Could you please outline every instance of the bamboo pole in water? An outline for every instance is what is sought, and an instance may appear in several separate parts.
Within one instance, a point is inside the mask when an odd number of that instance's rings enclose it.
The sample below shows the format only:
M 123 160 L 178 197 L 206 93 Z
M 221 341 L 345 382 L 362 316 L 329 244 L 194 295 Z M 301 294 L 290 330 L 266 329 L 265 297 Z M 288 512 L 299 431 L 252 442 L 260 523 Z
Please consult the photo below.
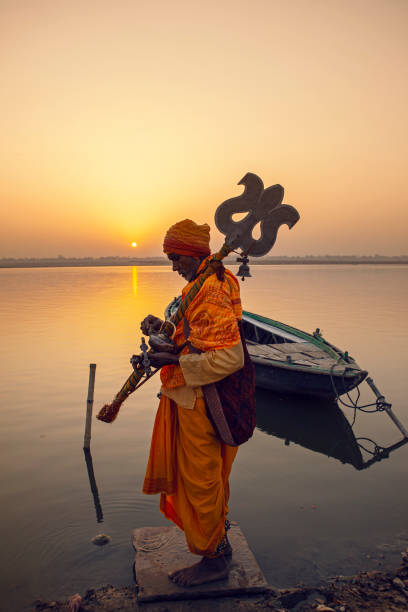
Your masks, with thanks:
M 90 366 L 88 392 L 87 403 L 86 420 L 85 424 L 84 445 L 83 449 L 89 449 L 90 447 L 91 433 L 92 415 L 94 396 L 95 374 L 96 364 L 91 363 Z

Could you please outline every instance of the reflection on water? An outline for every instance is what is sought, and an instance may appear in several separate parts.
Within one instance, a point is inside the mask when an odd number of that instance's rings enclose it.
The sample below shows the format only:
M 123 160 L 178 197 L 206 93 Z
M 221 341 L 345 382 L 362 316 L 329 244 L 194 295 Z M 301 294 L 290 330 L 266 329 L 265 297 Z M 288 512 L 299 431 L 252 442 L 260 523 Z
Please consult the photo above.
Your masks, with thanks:
M 133 296 L 135 296 L 136 298 L 138 291 L 138 270 L 137 266 L 132 266 L 132 288 Z
M 382 446 L 370 438 L 360 437 L 356 439 L 360 449 L 365 451 L 366 454 L 372 458 L 364 461 L 363 464 L 362 469 L 366 469 L 376 463 L 390 457 L 391 453 L 408 444 L 408 438 L 404 437 L 396 443 L 386 446 Z
M 169 301 L 181 291 L 183 281 L 167 267 L 136 267 L 17 269 L 0 270 L 0 364 L 3 383 L 0 389 L 2 426 L 0 430 L 0 523 L 1 559 L 0 588 L 9 612 L 23 612 L 36 597 L 63 599 L 92 586 L 132 584 L 133 551 L 128 539 L 133 528 L 168 524 L 159 512 L 157 496 L 141 495 L 160 382 L 157 376 L 142 386 L 123 406 L 116 422 L 109 426 L 94 419 L 92 429 L 92 457 L 82 455 L 84 417 L 90 363 L 97 363 L 94 413 L 114 395 L 131 372 L 129 357 L 140 350 L 140 322 L 149 312 L 161 317 Z M 390 460 L 378 462 L 378 451 L 399 443 L 395 427 L 384 414 L 359 415 L 352 433 L 346 422 L 353 419 L 352 409 L 342 417 L 336 406 L 322 407 L 305 400 L 298 406 L 282 398 L 260 398 L 258 404 L 259 427 L 250 441 L 240 447 L 231 475 L 231 518 L 240 524 L 269 582 L 285 588 L 303 580 L 313 582 L 337 573 L 349 574 L 367 567 L 367 554 L 384 542 L 393 542 L 406 532 L 407 488 L 400 485 L 406 480 L 407 446 L 392 454 Z M 252 277 L 240 286 L 244 308 L 311 332 L 319 326 L 327 340 L 351 353 L 362 367 L 370 372 L 405 426 L 408 422 L 408 408 L 406 400 L 406 365 L 408 361 L 407 266 L 253 266 Z M 102 519 L 111 543 L 98 549 L 91 542 Z M 368 469 L 355 469 L 362 461 L 365 466 L 373 458 L 376 464 Z M 371 458 L 361 446 L 376 453 Z M 375 440 L 376 448 L 370 443 L 359 438 Z M 293 441 L 288 448 L 281 439 Z
M 88 476 L 91 490 L 96 513 L 97 521 L 99 523 L 103 521 L 103 513 L 102 508 L 99 497 L 99 494 L 96 482 L 93 466 L 93 462 L 91 452 L 89 449 L 85 448 L 83 449 L 87 470 Z
M 299 396 L 279 396 L 258 388 L 257 393 L 257 425 L 261 430 L 285 440 L 285 444 L 288 445 L 293 442 L 309 449 L 337 459 L 343 463 L 351 464 L 357 469 L 361 469 L 363 462 L 362 456 L 354 435 L 349 423 L 335 402 L 326 400 Z
M 297 396 L 282 396 L 263 389 L 257 389 L 257 427 L 268 434 L 285 440 L 285 445 L 289 446 L 293 442 L 303 447 L 339 460 L 342 464 L 350 464 L 358 470 L 366 469 L 375 463 L 389 457 L 392 452 L 408 443 L 408 438 L 403 438 L 390 446 L 381 446 L 372 439 L 360 436 L 356 438 L 348 420 L 336 402 L 323 399 Z M 363 459 L 362 451 L 371 458 Z

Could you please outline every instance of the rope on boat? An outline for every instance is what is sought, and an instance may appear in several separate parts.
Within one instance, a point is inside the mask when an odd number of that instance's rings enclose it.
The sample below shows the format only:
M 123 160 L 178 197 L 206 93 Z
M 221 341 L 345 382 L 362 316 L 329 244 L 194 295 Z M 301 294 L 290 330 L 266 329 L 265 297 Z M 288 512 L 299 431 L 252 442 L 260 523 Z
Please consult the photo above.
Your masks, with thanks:
M 354 400 L 348 391 L 344 392 L 348 399 L 348 403 L 342 399 L 336 387 L 336 384 L 333 375 L 334 369 L 338 364 L 333 364 L 330 369 L 330 378 L 334 393 L 335 393 L 335 401 L 346 407 L 354 410 L 353 420 L 351 426 L 353 427 L 356 420 L 357 410 L 368 413 L 384 412 L 386 403 L 384 397 L 377 397 L 376 401 L 358 406 L 358 402 L 361 394 L 359 384 L 356 388 L 357 396 Z M 343 373 L 342 377 L 343 385 L 345 389 L 345 379 Z M 374 407 L 371 411 L 370 408 Z
M 356 420 L 357 410 L 367 413 L 385 412 L 402 434 L 404 438 L 398 443 L 398 446 L 408 443 L 408 430 L 402 424 L 393 412 L 391 403 L 387 402 L 385 396 L 379 391 L 371 377 L 367 376 L 365 380 L 376 397 L 375 402 L 364 404 L 359 406 L 358 402 L 360 398 L 360 390 L 358 384 L 356 388 L 357 392 L 357 397 L 354 401 L 349 392 L 345 390 L 349 403 L 348 403 L 341 398 L 337 390 L 333 375 L 334 368 L 338 364 L 333 364 L 329 371 L 331 382 L 335 396 L 336 401 L 345 406 L 354 410 L 353 421 L 351 427 L 353 427 Z M 386 456 L 387 449 L 383 449 L 374 443 L 375 446 L 372 461 L 377 460 L 379 456 Z M 344 374 L 344 370 L 342 376 L 343 388 L 346 389 Z M 341 354 L 339 361 L 343 356 Z M 369 452 L 367 449 L 363 449 Z

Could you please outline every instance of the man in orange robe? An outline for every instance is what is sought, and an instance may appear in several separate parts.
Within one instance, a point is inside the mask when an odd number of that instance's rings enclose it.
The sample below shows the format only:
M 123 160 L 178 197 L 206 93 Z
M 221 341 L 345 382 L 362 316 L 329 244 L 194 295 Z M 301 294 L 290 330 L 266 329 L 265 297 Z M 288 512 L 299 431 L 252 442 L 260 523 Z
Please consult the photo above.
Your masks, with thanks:
M 178 324 L 174 338 L 176 345 L 185 347 L 177 354 L 167 353 L 152 353 L 150 359 L 153 366 L 161 368 L 161 397 L 155 421 L 143 490 L 147 494 L 161 493 L 160 509 L 164 515 L 184 531 L 189 550 L 203 558 L 193 566 L 170 573 L 169 578 L 181 586 L 191 586 L 225 578 L 229 574 L 226 559 L 232 552 L 226 535 L 229 491 L 228 480 L 237 449 L 222 442 L 207 415 L 202 386 L 218 381 L 242 368 L 244 364 L 244 354 L 237 322 L 242 316 L 238 281 L 232 273 L 224 269 L 220 272 L 207 278 L 199 292 L 188 307 L 185 314 L 186 321 Z M 184 220 L 171 227 L 165 236 L 163 249 L 173 265 L 173 269 L 186 279 L 187 283 L 182 292 L 183 298 L 205 267 L 209 254 L 209 225 L 196 225 L 192 220 Z M 159 319 L 150 315 L 140 324 L 144 333 L 162 324 Z

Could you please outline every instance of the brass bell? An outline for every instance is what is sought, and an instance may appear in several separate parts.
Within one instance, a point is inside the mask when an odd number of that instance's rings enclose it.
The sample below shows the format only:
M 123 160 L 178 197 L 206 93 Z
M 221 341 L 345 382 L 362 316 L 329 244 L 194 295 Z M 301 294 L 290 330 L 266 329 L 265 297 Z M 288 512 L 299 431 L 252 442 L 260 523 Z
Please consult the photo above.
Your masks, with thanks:
M 241 279 L 243 282 L 245 278 L 250 277 L 251 277 L 250 269 L 248 263 L 249 259 L 246 255 L 242 255 L 244 256 L 237 258 L 237 262 L 242 262 L 238 270 L 237 276 L 241 277 Z

